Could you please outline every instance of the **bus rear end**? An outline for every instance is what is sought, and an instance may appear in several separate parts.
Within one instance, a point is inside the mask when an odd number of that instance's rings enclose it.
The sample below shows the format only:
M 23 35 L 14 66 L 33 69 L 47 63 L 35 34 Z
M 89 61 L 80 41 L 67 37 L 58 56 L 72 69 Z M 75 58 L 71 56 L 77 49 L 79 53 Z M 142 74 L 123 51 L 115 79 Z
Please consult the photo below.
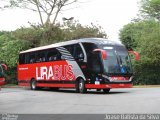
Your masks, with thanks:
M 5 83 L 4 69 L 5 70 L 7 70 L 7 66 L 4 64 L 0 64 L 0 86 L 4 85 Z

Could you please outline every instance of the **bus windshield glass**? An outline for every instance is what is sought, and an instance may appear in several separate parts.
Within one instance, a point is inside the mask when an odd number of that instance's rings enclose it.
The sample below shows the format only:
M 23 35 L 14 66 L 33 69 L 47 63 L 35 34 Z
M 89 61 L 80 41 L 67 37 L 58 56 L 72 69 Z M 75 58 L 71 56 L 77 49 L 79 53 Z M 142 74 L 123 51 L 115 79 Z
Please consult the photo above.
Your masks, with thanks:
M 106 50 L 107 54 L 107 58 L 108 59 L 104 60 L 104 69 L 105 73 L 110 74 L 131 74 L 132 72 L 131 62 L 127 51 L 125 47 L 121 46 L 117 46 L 115 47 L 105 47 L 102 49 Z

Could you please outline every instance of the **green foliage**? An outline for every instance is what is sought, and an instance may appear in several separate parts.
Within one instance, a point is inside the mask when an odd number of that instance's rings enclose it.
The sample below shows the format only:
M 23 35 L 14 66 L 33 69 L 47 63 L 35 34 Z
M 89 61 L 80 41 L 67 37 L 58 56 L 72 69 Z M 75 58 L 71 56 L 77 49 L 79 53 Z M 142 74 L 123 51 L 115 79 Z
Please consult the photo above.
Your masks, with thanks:
M 123 28 L 120 32 L 120 38 L 122 42 L 123 43 L 129 48 L 127 49 L 132 49 L 137 50 L 140 54 L 140 60 L 138 63 L 134 63 L 135 75 L 135 79 L 134 83 L 137 84 L 160 84 L 160 75 L 159 77 L 160 69 L 160 0 L 141 0 L 140 15 L 146 20 L 142 20 L 137 22 L 133 22 L 126 25 Z
M 22 28 L 18 29 L 12 32 L 12 37 L 16 39 L 28 41 L 32 43 L 32 47 L 36 47 L 40 42 L 40 40 L 42 37 L 42 33 L 43 31 L 39 29 L 36 29 L 36 30 L 33 28 Z
M 62 24 L 57 24 L 53 26 L 43 28 L 39 26 L 33 25 L 29 28 L 23 28 L 17 29 L 17 30 L 12 32 L 12 37 L 16 39 L 19 39 L 29 41 L 32 43 L 32 47 L 34 47 L 51 44 L 59 42 L 64 41 L 75 39 L 91 37 L 98 37 L 102 38 L 103 37 L 107 37 L 106 33 L 103 30 L 101 26 L 97 25 L 90 24 L 92 25 L 90 26 L 85 26 L 81 25 L 78 21 L 67 21 L 69 22 L 65 22 Z
M 149 17 L 150 18 L 154 18 L 160 21 L 160 0 L 141 0 L 141 8 L 140 12 L 141 10 L 141 15 L 148 18 Z
M 11 33 L 5 33 L 1 35 L 0 36 L 0 61 L 7 64 L 9 68 L 9 71 L 7 71 L 7 82 L 10 83 L 15 83 L 16 77 L 16 68 L 18 60 L 19 52 L 23 50 L 28 49 L 30 47 L 30 43 L 27 41 L 21 40 L 17 40 L 12 38 Z
M 1 51 L 1 52 L 0 56 L 1 60 L 6 62 L 9 66 L 9 67 L 13 67 L 17 64 L 18 54 L 21 50 L 28 48 L 29 44 L 26 42 L 19 40 L 10 40 L 12 41 L 8 41 L 2 44 L 4 45 L 0 47 Z
M 131 23 L 125 26 L 124 27 L 120 32 L 120 35 L 121 41 L 132 49 L 137 50 L 140 54 L 140 62 L 136 63 L 134 63 L 135 75 L 135 84 L 160 84 L 160 79 L 159 75 L 160 71 L 160 32 L 160 22 L 152 21 L 148 20 L 150 21 L 142 21 L 134 23 Z M 131 32 L 128 35 L 128 31 L 133 31 Z
M 126 47 L 130 50 L 131 50 L 137 47 L 137 43 L 136 39 L 137 41 L 136 37 L 137 39 L 137 34 L 140 34 L 140 32 L 142 28 L 141 27 L 136 24 L 138 23 L 130 23 L 132 24 L 128 24 L 124 26 L 122 30 L 120 30 L 120 39 L 125 46 L 126 44 Z
M 65 22 L 62 26 L 63 26 L 64 40 L 78 39 L 83 38 L 94 37 L 105 38 L 103 37 L 107 38 L 107 36 L 105 32 L 103 30 L 101 26 L 97 25 L 95 25 L 91 23 L 91 26 L 87 26 L 89 25 L 85 26 L 81 25 L 78 21 L 67 21 L 69 22 Z

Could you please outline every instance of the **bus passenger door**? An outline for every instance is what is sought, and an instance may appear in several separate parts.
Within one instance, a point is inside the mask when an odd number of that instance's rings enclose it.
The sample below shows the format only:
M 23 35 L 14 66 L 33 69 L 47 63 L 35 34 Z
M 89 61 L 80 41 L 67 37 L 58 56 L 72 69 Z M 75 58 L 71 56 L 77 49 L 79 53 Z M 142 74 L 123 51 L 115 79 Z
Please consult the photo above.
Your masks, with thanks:
M 99 80 L 100 76 L 99 78 L 99 74 L 102 74 L 103 70 L 103 68 L 101 60 L 101 54 L 98 50 L 98 53 L 97 51 L 95 52 L 94 50 L 89 60 L 89 70 L 91 73 L 91 83 L 93 83 L 93 84 L 97 82 L 98 82 L 99 85 L 100 83 L 101 82 L 96 80 Z

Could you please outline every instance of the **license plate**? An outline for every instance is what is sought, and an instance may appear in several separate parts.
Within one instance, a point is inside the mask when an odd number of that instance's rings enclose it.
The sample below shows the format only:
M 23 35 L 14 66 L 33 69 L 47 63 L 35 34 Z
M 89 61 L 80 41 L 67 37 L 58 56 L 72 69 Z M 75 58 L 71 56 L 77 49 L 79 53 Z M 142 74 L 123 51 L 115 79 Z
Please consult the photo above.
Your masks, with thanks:
M 100 85 L 100 82 L 99 81 L 95 81 L 95 85 Z

